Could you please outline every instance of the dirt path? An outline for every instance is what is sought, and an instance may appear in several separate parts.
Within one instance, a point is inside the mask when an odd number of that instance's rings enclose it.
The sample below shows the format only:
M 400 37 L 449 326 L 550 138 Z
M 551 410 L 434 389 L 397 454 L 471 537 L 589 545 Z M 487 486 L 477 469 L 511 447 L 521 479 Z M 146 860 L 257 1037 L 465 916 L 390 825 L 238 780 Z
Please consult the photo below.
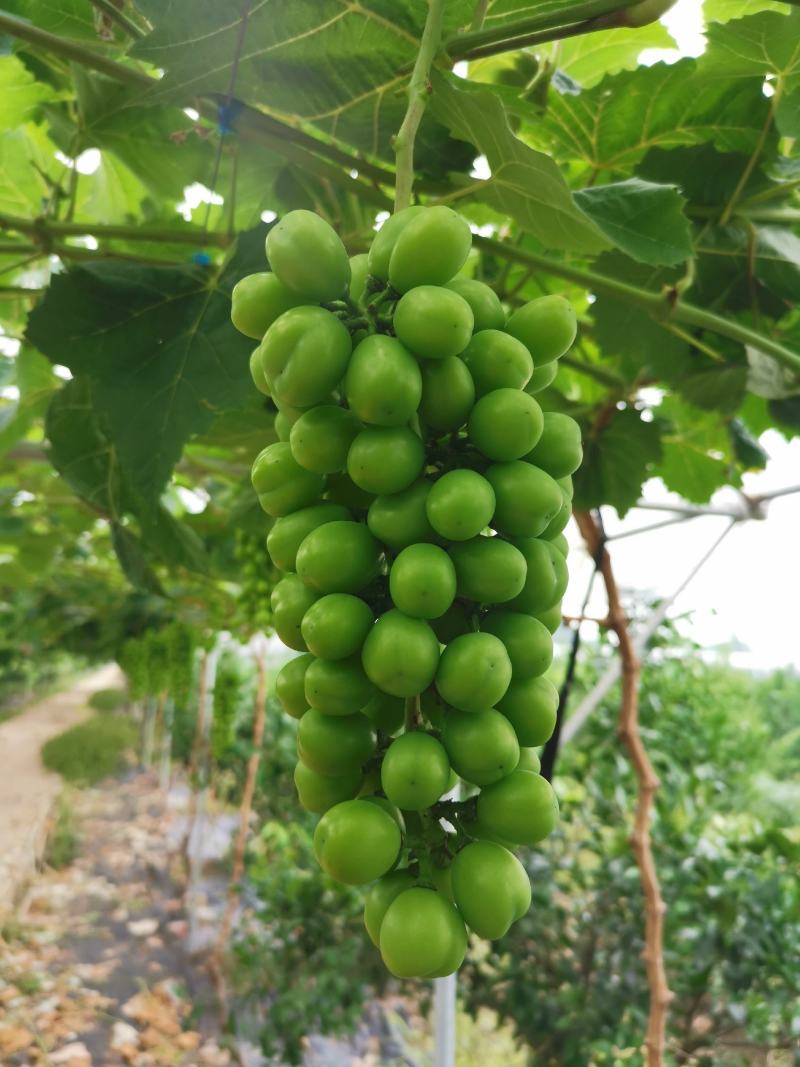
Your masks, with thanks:
M 3 754 L 3 772 L 0 776 L 0 917 L 11 909 L 20 890 L 34 873 L 44 845 L 48 815 L 62 787 L 60 776 L 46 770 L 40 759 L 41 747 L 48 739 L 88 716 L 86 700 L 95 690 L 120 685 L 120 673 L 116 666 L 110 665 L 82 678 L 71 689 L 50 696 L 0 725 L 0 750 Z
M 227 1067 L 231 1055 L 218 1045 L 219 1029 L 212 988 L 201 962 L 192 960 L 184 950 L 187 928 L 179 889 L 169 868 L 173 860 L 165 846 L 170 817 L 153 776 L 137 772 L 72 794 L 71 803 L 78 830 L 79 852 L 73 864 L 61 870 L 45 869 L 32 884 L 21 901 L 13 923 L 7 923 L 0 944 L 0 1064 L 19 1067 Z

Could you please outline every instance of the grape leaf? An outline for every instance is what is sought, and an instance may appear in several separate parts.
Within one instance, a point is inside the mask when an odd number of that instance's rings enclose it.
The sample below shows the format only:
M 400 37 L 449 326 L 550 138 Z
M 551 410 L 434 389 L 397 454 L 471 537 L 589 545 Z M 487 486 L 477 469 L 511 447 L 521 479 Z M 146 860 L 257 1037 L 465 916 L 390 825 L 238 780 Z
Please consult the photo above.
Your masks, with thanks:
M 692 253 L 692 243 L 689 222 L 683 211 L 685 200 L 674 186 L 656 184 L 632 177 L 626 181 L 597 186 L 576 192 L 575 201 L 617 247 L 637 261 L 647 264 L 673 266 L 688 259 Z
M 659 421 L 644 422 L 635 409 L 628 408 L 615 413 L 608 425 L 594 436 L 590 435 L 584 444 L 584 464 L 573 477 L 576 505 L 583 510 L 606 504 L 613 505 L 622 517 L 639 499 L 643 483 L 651 474 L 653 464 L 659 460 L 661 453 L 661 427 Z
M 37 26 L 52 33 L 66 37 L 90 39 L 97 43 L 98 35 L 94 12 L 91 5 L 83 0 L 5 0 L 3 7 L 8 12 L 29 20 Z
M 11 130 L 26 122 L 43 102 L 55 99 L 59 94 L 55 88 L 35 79 L 16 55 L 0 56 L 0 123 L 3 129 Z
M 746 351 L 748 363 L 747 389 L 758 396 L 770 399 L 780 399 L 800 393 L 800 378 L 770 356 L 748 345 Z
M 661 478 L 668 490 L 675 492 L 689 501 L 700 504 L 708 502 L 715 491 L 729 482 L 729 464 L 723 460 L 713 456 L 697 445 L 684 439 L 667 439 L 662 443 L 662 457 L 656 472 Z
M 714 23 L 707 29 L 708 47 L 704 60 L 704 68 L 708 74 L 724 79 L 737 79 L 774 74 L 783 77 L 788 93 L 800 84 L 800 10 L 795 9 L 783 14 L 771 11 L 765 11 L 724 24 Z
M 718 79 L 709 80 L 696 60 L 686 59 L 672 65 L 660 64 L 607 78 L 590 91 L 574 95 L 550 94 L 550 107 L 542 121 L 542 130 L 560 159 L 582 159 L 586 165 L 598 171 L 628 172 L 646 152 L 655 147 L 672 148 L 684 145 L 712 143 L 722 151 L 752 152 L 758 142 L 770 105 L 761 90 L 761 79 L 755 78 L 729 84 Z
M 33 348 L 23 344 L 15 361 L 16 383 L 19 390 L 19 398 L 12 410 L 11 416 L 5 419 L 0 430 L 0 455 L 5 452 L 25 435 L 38 417 L 44 414 L 54 389 L 54 381 L 52 369 L 47 360 Z
M 738 409 L 744 397 L 748 375 L 747 367 L 741 365 L 718 365 L 683 378 L 679 384 L 679 390 L 684 397 L 698 408 L 705 410 L 718 410 L 728 414 Z
M 424 0 L 388 4 L 377 0 L 347 3 L 342 0 L 296 0 L 281 5 L 261 0 L 250 5 L 240 55 L 241 10 L 214 0 L 175 0 L 166 6 L 159 0 L 143 0 L 137 5 L 155 29 L 135 46 L 131 54 L 150 61 L 166 73 L 143 98 L 144 103 L 171 101 L 185 104 L 198 95 L 230 94 L 235 65 L 234 96 L 257 103 L 275 117 L 294 124 L 302 121 L 365 151 L 393 159 L 392 138 L 400 126 L 408 102 L 403 91 L 416 56 L 428 6 Z M 430 170 L 444 164 L 448 151 L 439 132 L 427 125 L 418 144 L 420 158 Z M 445 36 L 471 17 L 472 0 L 456 0 L 445 5 Z
M 585 89 L 591 88 L 605 77 L 622 71 L 636 68 L 642 51 L 650 48 L 669 50 L 677 48 L 666 27 L 659 22 L 654 22 L 633 32 L 628 27 L 600 31 L 559 41 L 551 50 L 557 55 L 558 70 L 565 72 Z
M 67 365 L 75 375 L 88 376 L 92 382 L 92 406 L 101 416 L 128 484 L 147 509 L 155 504 L 188 438 L 207 429 L 216 414 L 245 400 L 251 389 L 247 361 L 253 344 L 237 332 L 230 323 L 230 291 L 239 277 L 264 265 L 263 226 L 240 237 L 237 248 L 220 273 L 189 267 L 151 267 L 134 263 L 109 262 L 84 265 L 55 277 L 46 295 L 29 318 L 28 337 L 51 361 Z
M 489 88 L 461 89 L 457 78 L 436 73 L 432 79 L 434 89 L 428 110 L 458 138 L 474 145 L 486 158 L 491 169 L 491 178 L 474 182 L 462 191 L 486 202 L 496 209 L 512 216 L 522 228 L 535 236 L 546 248 L 597 251 L 608 245 L 607 240 L 575 204 L 564 179 L 554 162 L 516 138 L 511 131 L 501 102 Z

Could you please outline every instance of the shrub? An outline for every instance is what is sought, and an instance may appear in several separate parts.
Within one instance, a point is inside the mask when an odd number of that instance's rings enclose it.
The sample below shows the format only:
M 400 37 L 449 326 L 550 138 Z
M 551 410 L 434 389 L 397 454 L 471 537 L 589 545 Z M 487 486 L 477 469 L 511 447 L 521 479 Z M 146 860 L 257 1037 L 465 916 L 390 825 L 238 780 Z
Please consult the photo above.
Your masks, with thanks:
M 126 705 L 128 698 L 126 691 L 119 689 L 110 688 L 97 691 L 91 695 L 88 701 L 88 705 L 93 709 L 100 712 L 111 712 L 118 711 Z
M 46 767 L 62 775 L 68 782 L 78 785 L 91 785 L 105 777 L 119 772 L 125 766 L 125 753 L 137 743 L 137 729 L 132 720 L 120 715 L 106 715 L 95 717 L 67 730 L 48 741 L 42 748 L 42 758 Z
M 56 869 L 60 869 L 71 865 L 77 855 L 79 840 L 74 812 L 64 797 L 60 797 L 57 803 L 54 817 L 49 832 L 44 854 L 44 860 L 47 865 Z

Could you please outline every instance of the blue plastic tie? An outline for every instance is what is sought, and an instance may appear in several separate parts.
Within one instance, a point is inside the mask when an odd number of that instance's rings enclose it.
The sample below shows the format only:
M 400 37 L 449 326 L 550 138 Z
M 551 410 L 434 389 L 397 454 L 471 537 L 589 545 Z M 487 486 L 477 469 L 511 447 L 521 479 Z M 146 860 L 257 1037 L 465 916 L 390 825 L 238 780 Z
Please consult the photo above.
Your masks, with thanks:
M 192 261 L 195 265 L 204 266 L 209 266 L 211 263 L 211 257 L 206 251 L 197 251 L 192 256 Z
M 240 100 L 233 100 L 229 102 L 218 106 L 218 132 L 223 136 L 234 132 L 235 123 L 244 106 Z

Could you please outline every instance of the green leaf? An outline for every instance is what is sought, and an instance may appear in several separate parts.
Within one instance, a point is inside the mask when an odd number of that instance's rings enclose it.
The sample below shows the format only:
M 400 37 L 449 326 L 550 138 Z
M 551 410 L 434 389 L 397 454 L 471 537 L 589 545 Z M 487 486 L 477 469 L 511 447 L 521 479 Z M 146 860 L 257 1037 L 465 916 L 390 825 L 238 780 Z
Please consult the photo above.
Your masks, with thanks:
M 36 419 L 43 415 L 54 390 L 54 376 L 49 362 L 33 348 L 23 344 L 15 361 L 16 383 L 19 390 L 19 398 L 13 410 L 13 415 L 5 421 L 0 429 L 0 456 L 26 435 Z
M 737 366 L 719 365 L 685 377 L 679 383 L 680 393 L 691 403 L 703 410 L 718 410 L 728 414 L 737 410 L 743 400 L 747 384 L 748 372 L 746 366 Z
M 746 351 L 748 364 L 747 389 L 758 396 L 770 399 L 781 399 L 800 393 L 800 378 L 766 354 L 748 345 Z
M 111 522 L 111 534 L 113 546 L 123 572 L 135 588 L 158 595 L 163 595 L 163 590 L 157 577 L 146 557 L 139 539 L 129 530 L 116 520 Z
M 91 383 L 85 378 L 76 378 L 66 383 L 53 397 L 48 408 L 45 429 L 50 445 L 50 458 L 53 465 L 75 492 L 93 508 L 106 516 L 122 515 L 124 507 L 121 473 L 115 450 L 99 421 L 93 403 Z
M 728 464 L 723 460 L 710 455 L 702 448 L 693 442 L 682 439 L 665 439 L 662 446 L 662 457 L 656 472 L 661 478 L 667 488 L 694 503 L 706 503 L 717 489 L 728 483 Z
M 782 136 L 796 139 L 800 138 L 800 91 L 796 91 L 790 95 L 781 96 L 776 112 L 776 124 Z
M 220 273 L 194 268 L 157 267 L 109 261 L 79 267 L 54 277 L 50 290 L 29 318 L 28 336 L 50 360 L 67 365 L 75 375 L 86 376 L 92 380 L 92 405 L 102 419 L 131 490 L 148 506 L 154 507 L 188 438 L 208 428 L 216 414 L 242 402 L 251 392 L 248 364 L 252 343 L 237 332 L 230 323 L 230 292 L 238 278 L 263 266 L 264 226 L 241 237 L 235 252 Z
M 721 289 L 729 291 L 728 298 L 739 296 L 738 302 L 749 308 L 754 298 L 747 280 L 751 273 L 759 283 L 757 299 L 766 301 L 769 308 L 779 315 L 792 306 L 800 289 L 800 238 L 790 229 L 778 226 L 749 226 L 734 224 L 727 227 L 707 226 L 699 237 L 695 247 L 700 259 L 698 270 L 706 299 L 716 296 Z
M 633 32 L 628 28 L 604 30 L 560 41 L 551 47 L 551 53 L 557 56 L 558 69 L 566 73 L 584 88 L 590 88 L 609 75 L 636 68 L 642 51 L 650 48 L 668 50 L 676 48 L 675 42 L 661 22 L 654 22 Z
M 764 469 L 770 456 L 739 418 L 730 419 L 729 428 L 731 442 L 736 459 L 745 469 Z
M 529 147 L 512 135 L 502 104 L 490 89 L 463 89 L 461 80 L 436 73 L 432 79 L 434 89 L 428 109 L 458 138 L 474 145 L 486 158 L 491 169 L 491 178 L 471 183 L 462 194 L 473 196 L 488 203 L 497 210 L 512 216 L 523 229 L 532 234 L 547 248 L 598 251 L 608 244 L 594 225 L 576 206 L 564 179 L 555 163 L 546 156 Z
M 701 410 L 674 397 L 666 397 L 657 411 L 668 427 L 663 438 L 663 454 L 655 472 L 664 482 L 667 488 L 696 503 L 706 503 L 716 489 L 726 484 L 735 483 L 739 480 L 733 465 L 732 442 L 727 422 L 722 424 L 714 413 Z
M 39 214 L 47 200 L 53 193 L 55 184 L 65 177 L 68 171 L 54 159 L 55 147 L 40 127 L 29 123 L 17 129 L 0 134 L 0 211 L 29 217 Z
M 767 10 L 723 25 L 714 23 L 707 29 L 708 46 L 704 61 L 705 70 L 714 76 L 727 79 L 738 79 L 773 74 L 781 77 L 785 83 L 785 89 L 790 92 L 800 84 L 800 49 L 796 46 L 800 35 L 800 9 L 788 10 L 785 14 Z
M 723 151 L 752 152 L 758 142 L 770 104 L 761 91 L 761 78 L 746 79 L 729 83 L 707 77 L 695 59 L 685 59 L 673 65 L 660 64 L 607 78 L 592 90 L 575 95 L 550 93 L 550 105 L 540 127 L 559 159 L 579 159 L 595 171 L 629 172 L 646 152 L 656 147 L 673 148 L 686 145 L 711 143 Z
M 0 56 L 0 123 L 3 129 L 13 129 L 29 120 L 42 102 L 55 99 L 58 94 L 53 86 L 36 80 L 16 55 Z
M 38 27 L 58 35 L 92 40 L 97 42 L 98 38 L 96 15 L 91 5 L 83 0 L 5 0 L 3 7 L 8 12 L 29 20 Z
M 685 201 L 675 186 L 659 185 L 635 177 L 625 181 L 592 187 L 575 193 L 576 202 L 618 248 L 639 262 L 654 265 L 674 266 L 688 259 L 692 253 L 692 242 L 689 222 L 683 212 Z
M 691 368 L 691 359 L 686 342 L 672 334 L 660 323 L 635 305 L 599 295 L 592 306 L 592 314 L 595 322 L 597 342 L 605 356 L 617 355 L 622 356 L 627 377 L 632 380 L 640 374 L 651 375 L 671 383 L 680 379 Z M 680 276 L 678 271 L 641 265 L 617 253 L 609 253 L 599 258 L 596 264 L 596 271 L 656 292 L 664 286 L 672 283 Z
M 621 517 L 639 500 L 643 483 L 650 476 L 653 464 L 657 462 L 661 454 L 661 427 L 657 421 L 644 422 L 637 411 L 630 407 L 616 413 L 604 429 L 585 443 L 583 465 L 573 477 L 576 503 L 579 508 L 586 509 L 608 504 L 616 508 Z
M 135 46 L 131 54 L 150 61 L 167 73 L 142 100 L 147 103 L 170 101 L 185 105 L 198 95 L 230 94 L 233 69 L 236 63 L 234 93 L 238 98 L 254 102 L 280 120 L 307 123 L 362 150 L 393 159 L 392 138 L 399 128 L 408 102 L 403 91 L 416 56 L 428 6 L 426 0 L 387 4 L 378 0 L 350 4 L 335 0 L 295 0 L 291 3 L 251 5 L 243 48 L 239 56 L 240 12 L 214 0 L 176 0 L 166 5 L 160 0 L 141 0 L 136 7 L 153 24 L 153 31 Z M 444 164 L 448 153 L 440 133 L 427 127 L 417 145 L 428 170 Z M 455 0 L 445 5 L 445 36 L 469 20 L 474 5 L 471 0 Z
M 703 7 L 703 13 L 706 23 L 718 22 L 723 23 L 767 10 L 782 13 L 786 12 L 785 2 L 776 0 L 704 0 Z

